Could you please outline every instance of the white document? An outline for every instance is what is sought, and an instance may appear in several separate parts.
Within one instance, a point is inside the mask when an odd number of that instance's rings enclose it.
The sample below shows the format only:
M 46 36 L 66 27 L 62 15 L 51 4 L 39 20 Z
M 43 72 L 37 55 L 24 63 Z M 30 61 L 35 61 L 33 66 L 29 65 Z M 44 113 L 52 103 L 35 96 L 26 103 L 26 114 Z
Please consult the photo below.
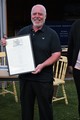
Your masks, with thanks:
M 32 48 L 31 42 L 30 35 L 28 35 L 24 36 L 18 37 L 6 39 L 7 43 L 6 46 L 6 50 L 8 62 L 9 71 L 10 75 L 19 74 L 29 72 L 34 71 L 35 68 L 34 59 Z

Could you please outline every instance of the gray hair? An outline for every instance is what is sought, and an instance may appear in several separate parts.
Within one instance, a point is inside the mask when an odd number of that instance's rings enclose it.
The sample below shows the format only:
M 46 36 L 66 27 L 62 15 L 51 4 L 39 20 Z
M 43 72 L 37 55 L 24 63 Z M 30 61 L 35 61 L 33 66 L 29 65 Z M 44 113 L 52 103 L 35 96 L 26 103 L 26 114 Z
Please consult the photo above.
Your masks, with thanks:
M 33 10 L 35 7 L 41 7 L 42 8 L 45 15 L 47 14 L 46 9 L 43 5 L 39 4 L 35 5 L 34 5 L 31 10 L 31 15 Z

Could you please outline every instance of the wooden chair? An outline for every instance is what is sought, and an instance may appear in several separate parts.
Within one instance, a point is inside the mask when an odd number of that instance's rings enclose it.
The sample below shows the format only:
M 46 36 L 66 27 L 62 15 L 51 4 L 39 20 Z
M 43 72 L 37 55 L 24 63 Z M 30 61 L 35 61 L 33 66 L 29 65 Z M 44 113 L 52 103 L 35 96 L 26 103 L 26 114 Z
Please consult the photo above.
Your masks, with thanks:
M 6 70 L 2 69 L 4 70 L 0 69 L 0 79 L 2 87 L 2 92 L 1 90 L 0 95 L 4 95 L 5 97 L 5 94 L 9 93 L 14 95 L 16 103 L 17 102 L 18 102 L 17 90 L 16 89 L 16 84 L 14 80 L 15 79 L 17 79 L 17 76 L 9 76 L 8 71 L 9 70 L 4 69 Z M 6 53 L 4 52 L 0 52 L 0 61 L 1 59 L 0 63 L 1 63 L 0 67 L 6 67 Z M 8 89 L 7 85 L 5 88 L 5 83 L 9 82 L 8 81 L 8 79 L 13 79 L 12 82 L 12 84 L 11 84 L 13 87 L 13 91 L 9 90 Z M 4 78 L 6 81 L 3 81 Z M 10 81 L 10 83 L 11 83 L 11 82 Z
M 62 100 L 64 99 L 66 104 L 68 104 L 68 101 L 65 88 L 65 78 L 67 67 L 67 63 L 68 65 L 67 61 L 67 57 L 65 56 L 61 56 L 59 60 L 57 61 L 53 67 L 54 75 L 54 79 L 53 83 L 54 87 L 54 93 L 55 95 L 53 97 L 52 102 Z M 61 97 L 59 94 L 60 88 L 62 92 L 61 95 Z

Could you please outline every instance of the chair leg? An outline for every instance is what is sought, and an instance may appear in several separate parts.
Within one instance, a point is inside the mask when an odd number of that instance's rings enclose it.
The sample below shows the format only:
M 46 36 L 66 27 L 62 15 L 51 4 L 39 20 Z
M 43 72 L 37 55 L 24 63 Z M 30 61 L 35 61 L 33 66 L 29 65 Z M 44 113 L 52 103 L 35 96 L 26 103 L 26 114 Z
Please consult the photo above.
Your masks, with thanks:
M 62 89 L 65 100 L 65 103 L 68 104 L 68 100 L 67 97 L 65 90 L 64 85 L 62 85 Z
M 52 96 L 56 97 L 57 96 L 58 86 L 60 85 L 54 85 L 54 95 Z
M 16 102 L 18 102 L 18 98 L 17 93 L 15 82 L 13 80 L 13 87 L 15 99 Z

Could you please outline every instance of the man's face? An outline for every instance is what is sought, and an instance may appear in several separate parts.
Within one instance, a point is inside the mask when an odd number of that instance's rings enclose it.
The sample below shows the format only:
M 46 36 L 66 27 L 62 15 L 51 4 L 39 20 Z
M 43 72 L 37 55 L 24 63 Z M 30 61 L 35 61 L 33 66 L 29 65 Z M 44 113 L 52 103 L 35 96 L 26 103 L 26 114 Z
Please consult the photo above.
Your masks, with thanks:
M 36 27 L 40 27 L 44 24 L 46 17 L 46 15 L 44 11 L 41 7 L 36 6 L 36 7 L 32 9 L 31 15 L 31 19 L 34 26 Z

